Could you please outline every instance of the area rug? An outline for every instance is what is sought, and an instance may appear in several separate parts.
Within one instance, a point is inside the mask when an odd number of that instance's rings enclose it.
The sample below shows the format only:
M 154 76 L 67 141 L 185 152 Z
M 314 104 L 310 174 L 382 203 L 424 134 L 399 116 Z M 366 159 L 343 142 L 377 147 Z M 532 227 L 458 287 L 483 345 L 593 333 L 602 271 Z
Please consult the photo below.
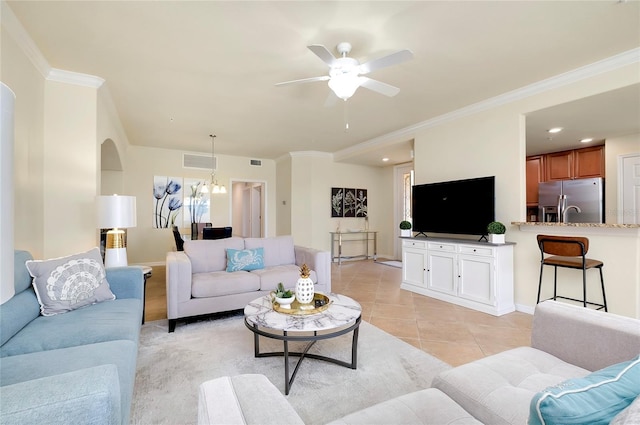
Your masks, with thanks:
M 398 268 L 402 268 L 402 262 L 393 260 L 394 261 L 385 261 L 377 262 L 377 264 L 380 264 Z
M 150 322 L 142 326 L 131 416 L 131 424 L 193 424 L 197 422 L 198 387 L 201 383 L 221 376 L 254 373 L 263 374 L 284 394 L 284 365 L 282 357 L 254 358 L 253 334 L 244 326 L 243 315 L 179 325 L 174 333 L 167 333 L 167 320 Z M 307 425 L 323 424 L 378 402 L 430 386 L 432 379 L 440 372 L 451 367 L 447 364 L 363 321 L 360 327 L 357 370 L 311 359 L 304 359 L 287 399 Z M 350 362 L 351 334 L 317 342 L 310 351 Z M 282 343 L 261 338 L 261 351 L 282 351 Z M 292 369 L 296 359 L 291 359 Z

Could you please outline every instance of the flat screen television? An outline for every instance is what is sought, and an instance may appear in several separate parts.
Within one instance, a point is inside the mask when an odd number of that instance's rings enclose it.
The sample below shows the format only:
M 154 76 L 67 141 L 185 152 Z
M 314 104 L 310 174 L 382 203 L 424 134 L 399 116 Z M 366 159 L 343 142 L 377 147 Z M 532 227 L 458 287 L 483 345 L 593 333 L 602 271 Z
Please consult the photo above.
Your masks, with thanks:
M 413 185 L 412 196 L 412 226 L 413 232 L 422 233 L 439 233 L 477 235 L 483 236 L 487 233 L 486 229 L 488 224 L 495 220 L 495 176 L 484 177 L 417 185 Z

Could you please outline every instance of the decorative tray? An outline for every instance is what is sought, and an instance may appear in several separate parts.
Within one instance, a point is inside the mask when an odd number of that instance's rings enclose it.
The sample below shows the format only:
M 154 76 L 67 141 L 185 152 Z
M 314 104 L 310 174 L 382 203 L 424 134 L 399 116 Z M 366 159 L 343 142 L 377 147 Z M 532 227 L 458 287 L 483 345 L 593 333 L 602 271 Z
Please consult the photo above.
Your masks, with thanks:
M 329 297 L 321 293 L 314 293 L 314 300 L 308 304 L 300 304 L 296 299 L 290 304 L 290 308 L 284 308 L 274 301 L 273 304 L 273 310 L 281 313 L 295 315 L 310 315 L 319 313 L 325 311 L 331 304 Z M 323 304 L 318 306 L 316 307 L 317 304 Z

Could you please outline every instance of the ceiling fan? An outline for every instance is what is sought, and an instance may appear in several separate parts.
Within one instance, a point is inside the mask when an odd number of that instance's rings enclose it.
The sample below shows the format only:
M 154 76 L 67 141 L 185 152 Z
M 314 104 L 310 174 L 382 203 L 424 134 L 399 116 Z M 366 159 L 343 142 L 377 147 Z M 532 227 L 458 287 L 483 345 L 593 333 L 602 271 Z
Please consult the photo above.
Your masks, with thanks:
M 330 67 L 329 76 L 314 77 L 277 83 L 276 86 L 322 81 L 328 81 L 328 85 L 338 98 L 345 100 L 349 99 L 360 86 L 381 94 L 391 97 L 399 93 L 400 89 L 385 83 L 362 76 L 374 71 L 386 67 L 404 62 L 413 58 L 413 53 L 409 50 L 401 50 L 383 57 L 361 64 L 356 59 L 348 57 L 352 47 L 347 41 L 337 44 L 337 50 L 341 57 L 336 58 L 324 45 L 311 45 L 307 47 Z

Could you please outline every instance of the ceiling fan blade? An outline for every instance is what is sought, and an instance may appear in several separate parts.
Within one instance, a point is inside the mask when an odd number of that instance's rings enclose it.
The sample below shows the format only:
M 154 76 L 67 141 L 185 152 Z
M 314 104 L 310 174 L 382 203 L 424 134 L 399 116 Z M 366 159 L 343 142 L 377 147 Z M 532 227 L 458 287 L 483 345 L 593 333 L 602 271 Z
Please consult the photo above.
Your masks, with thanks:
M 323 45 L 311 45 L 307 46 L 311 51 L 328 65 L 331 67 L 336 59 L 332 53 Z
M 381 58 L 375 59 L 360 65 L 359 70 L 361 75 L 366 74 L 379 69 L 404 62 L 413 59 L 413 54 L 410 50 L 404 49 L 406 50 L 401 50 L 383 57 Z
M 322 76 L 320 77 L 314 77 L 296 80 L 293 80 L 284 82 L 276 83 L 275 86 L 279 86 L 304 83 L 319 81 L 326 81 L 330 79 L 330 77 L 328 76 Z
M 394 86 L 375 80 L 365 77 L 361 77 L 363 81 L 360 86 L 384 95 L 390 97 L 397 95 L 400 91 L 400 89 Z

